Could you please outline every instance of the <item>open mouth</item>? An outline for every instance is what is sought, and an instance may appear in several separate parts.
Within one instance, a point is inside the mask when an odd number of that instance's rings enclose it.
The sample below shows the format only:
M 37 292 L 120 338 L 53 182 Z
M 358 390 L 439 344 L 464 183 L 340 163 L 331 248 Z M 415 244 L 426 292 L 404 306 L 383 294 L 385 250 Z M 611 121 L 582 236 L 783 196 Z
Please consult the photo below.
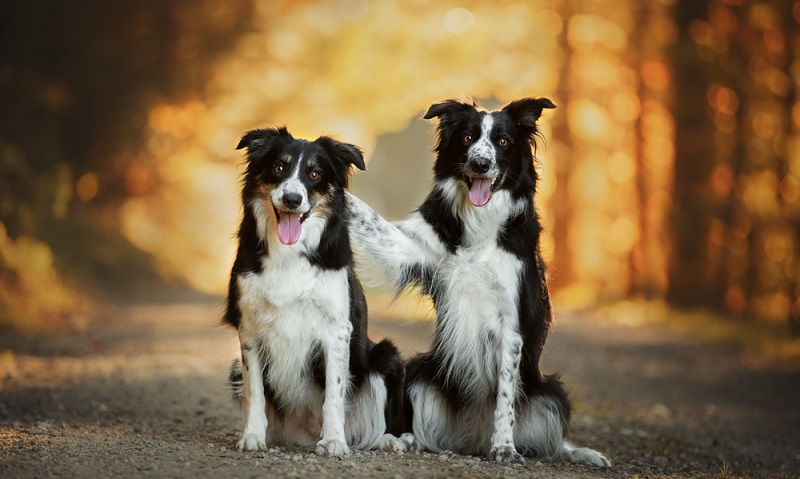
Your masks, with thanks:
M 287 245 L 295 244 L 299 240 L 302 230 L 302 223 L 309 217 L 309 212 L 303 213 L 298 213 L 279 210 L 273 206 L 276 217 L 278 220 L 278 237 L 282 244 Z
M 497 178 L 483 178 L 466 176 L 466 182 L 469 189 L 469 198 L 471 203 L 476 206 L 484 206 L 490 199 L 496 183 Z

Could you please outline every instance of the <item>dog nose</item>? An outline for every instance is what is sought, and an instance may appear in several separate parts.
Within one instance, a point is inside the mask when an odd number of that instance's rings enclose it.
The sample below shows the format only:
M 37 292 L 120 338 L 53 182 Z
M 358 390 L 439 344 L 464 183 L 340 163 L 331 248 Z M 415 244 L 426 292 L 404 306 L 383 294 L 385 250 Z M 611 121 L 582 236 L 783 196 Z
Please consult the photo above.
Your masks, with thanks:
M 481 174 L 486 173 L 490 169 L 491 163 L 488 159 L 479 158 L 471 160 L 470 165 L 471 169 L 476 173 Z
M 282 198 L 282 202 L 287 208 L 291 209 L 295 209 L 300 206 L 302 202 L 302 198 L 300 194 L 296 193 L 285 193 Z

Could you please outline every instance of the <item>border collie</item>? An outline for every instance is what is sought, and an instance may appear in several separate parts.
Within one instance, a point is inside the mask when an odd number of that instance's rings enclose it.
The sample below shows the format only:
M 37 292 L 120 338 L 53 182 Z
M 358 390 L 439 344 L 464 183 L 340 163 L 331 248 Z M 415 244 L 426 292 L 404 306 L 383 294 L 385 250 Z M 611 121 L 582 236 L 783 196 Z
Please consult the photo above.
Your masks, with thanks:
M 357 147 L 323 136 L 312 142 L 293 138 L 286 128 L 253 130 L 244 135 L 236 149 L 247 148 L 247 163 L 242 190 L 244 214 L 238 232 L 238 248 L 229 283 L 228 302 L 224 321 L 238 330 L 242 359 L 234 361 L 229 380 L 234 398 L 242 408 L 244 429 L 238 444 L 238 450 L 264 450 L 267 444 L 315 446 L 318 455 L 343 456 L 353 449 L 403 450 L 403 444 L 392 435 L 403 432 L 403 366 L 396 348 L 388 339 L 376 344 L 367 338 L 367 310 L 363 289 L 354 272 L 348 229 L 348 209 L 345 198 L 351 165 L 365 169 L 362 152 Z
M 537 121 L 543 110 L 556 107 L 550 100 L 527 98 L 512 102 L 499 111 L 488 112 L 471 103 L 451 99 L 432 105 L 423 118 L 439 118 L 434 188 L 418 210 L 405 220 L 389 224 L 355 196 L 348 194 L 348 202 L 352 205 L 351 234 L 357 252 L 384 273 L 390 284 L 400 289 L 414 283 L 432 298 L 438 318 L 432 350 L 412 358 L 406 368 L 406 423 L 413 428 L 408 447 L 487 456 L 500 463 L 523 462 L 523 457 L 558 458 L 610 467 L 610 461 L 602 454 L 587 448 L 577 448 L 566 442 L 571 409 L 567 395 L 557 375 L 544 376 L 538 366 L 552 316 L 539 240 L 541 228 L 534 201 L 537 180 L 532 149 L 538 136 Z

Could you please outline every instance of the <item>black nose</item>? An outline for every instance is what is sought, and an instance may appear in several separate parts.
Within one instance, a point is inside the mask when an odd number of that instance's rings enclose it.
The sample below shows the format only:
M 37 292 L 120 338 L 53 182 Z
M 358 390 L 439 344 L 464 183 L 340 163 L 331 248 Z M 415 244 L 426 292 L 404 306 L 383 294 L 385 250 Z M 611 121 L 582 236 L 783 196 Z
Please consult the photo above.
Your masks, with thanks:
M 285 193 L 282 198 L 282 202 L 286 207 L 290 209 L 294 209 L 300 206 L 302 202 L 302 196 L 297 193 Z
M 490 169 L 491 163 L 489 160 L 485 159 L 477 158 L 479 159 L 474 159 L 470 161 L 470 168 L 476 173 L 481 174 L 485 173 Z

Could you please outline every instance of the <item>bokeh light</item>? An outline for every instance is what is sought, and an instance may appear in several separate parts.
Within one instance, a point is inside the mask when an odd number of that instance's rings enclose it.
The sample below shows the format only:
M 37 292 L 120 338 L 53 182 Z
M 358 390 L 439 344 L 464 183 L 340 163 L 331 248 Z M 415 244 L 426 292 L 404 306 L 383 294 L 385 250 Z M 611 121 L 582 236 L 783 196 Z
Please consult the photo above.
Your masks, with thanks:
M 670 0 L 647 2 L 602 0 L 413 1 L 323 0 L 310 1 L 239 0 L 171 5 L 164 18 L 143 6 L 113 37 L 130 47 L 130 60 L 116 66 L 150 65 L 109 79 L 92 72 L 34 79 L 10 70 L 0 77 L 26 92 L 25 100 L 63 123 L 42 126 L 52 137 L 90 146 L 61 148 L 35 138 L 24 148 L 0 137 L 1 186 L 14 194 L 0 194 L 3 267 L 56 272 L 59 262 L 53 259 L 56 244 L 35 237 L 74 219 L 80 207 L 100 218 L 98 229 L 120 231 L 128 245 L 151 256 L 158 274 L 210 294 L 223 294 L 234 252 L 234 236 L 241 213 L 239 177 L 244 169 L 242 152 L 234 149 L 244 131 L 285 124 L 296 137 L 312 139 L 327 133 L 364 148 L 370 171 L 356 173 L 354 190 L 387 217 L 398 218 L 413 210 L 429 188 L 435 125 L 419 118 L 431 103 L 448 98 L 473 98 L 492 110 L 522 96 L 548 97 L 558 105 L 541 116 L 536 168 L 540 178 L 536 200 L 543 226 L 541 250 L 549 265 L 553 290 L 567 304 L 587 305 L 599 300 L 660 296 L 681 304 L 706 305 L 739 315 L 791 318 L 800 297 L 800 249 L 796 225 L 800 209 L 800 2 L 710 0 L 706 9 Z M 128 80 L 131 92 L 114 113 L 86 108 L 90 96 L 112 104 L 117 92 L 106 86 Z M 74 112 L 82 112 L 91 128 L 66 128 Z M 105 55 L 112 47 L 88 40 Z M 41 155 L 61 158 L 39 166 Z M 47 273 L 49 282 L 59 284 L 58 275 Z

